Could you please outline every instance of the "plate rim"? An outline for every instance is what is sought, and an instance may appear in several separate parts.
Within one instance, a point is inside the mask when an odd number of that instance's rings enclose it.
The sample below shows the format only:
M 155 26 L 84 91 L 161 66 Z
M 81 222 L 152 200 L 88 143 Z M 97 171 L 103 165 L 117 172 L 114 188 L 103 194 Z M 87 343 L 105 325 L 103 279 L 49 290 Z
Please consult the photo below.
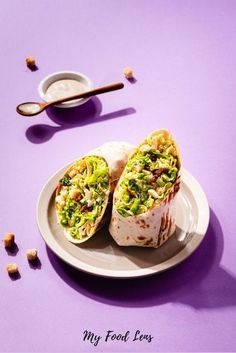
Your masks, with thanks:
M 210 211 L 208 201 L 205 192 L 200 184 L 190 172 L 183 168 L 181 170 L 181 181 L 186 184 L 191 191 L 198 210 L 198 221 L 195 229 L 194 230 L 194 234 L 198 233 L 198 237 L 192 237 L 185 247 L 172 257 L 163 262 L 156 265 L 140 269 L 126 270 L 113 270 L 96 267 L 79 260 L 62 248 L 53 236 L 47 234 L 47 232 L 52 233 L 48 224 L 48 207 L 53 191 L 51 193 L 52 185 L 59 174 L 62 174 L 74 162 L 70 162 L 65 166 L 56 171 L 47 181 L 42 188 L 37 199 L 36 210 L 36 219 L 38 228 L 42 238 L 50 249 L 54 253 L 62 260 L 77 269 L 90 274 L 102 277 L 111 278 L 121 278 L 119 279 L 142 277 L 149 276 L 154 274 L 163 272 L 180 264 L 196 251 L 204 238 L 209 224 L 210 216 Z M 42 210 L 44 210 L 44 220 L 41 219 Z

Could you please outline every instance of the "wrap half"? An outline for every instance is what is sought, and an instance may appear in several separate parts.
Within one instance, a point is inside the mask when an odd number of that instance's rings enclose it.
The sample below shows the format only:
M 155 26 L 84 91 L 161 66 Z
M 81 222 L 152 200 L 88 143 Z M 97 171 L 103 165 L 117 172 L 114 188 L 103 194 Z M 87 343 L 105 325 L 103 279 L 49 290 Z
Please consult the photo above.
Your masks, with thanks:
M 173 207 L 176 194 L 180 187 L 180 172 L 181 164 L 179 152 L 175 141 L 167 130 L 162 129 L 154 132 L 143 141 L 136 149 L 128 161 L 114 192 L 112 216 L 109 228 L 110 233 L 119 246 L 136 246 L 153 247 L 158 248 L 172 236 L 175 230 L 175 221 L 173 211 Z
M 89 153 L 76 161 L 70 166 L 61 179 L 56 189 L 55 203 L 57 216 L 59 223 L 63 228 L 64 233 L 67 239 L 74 243 L 81 243 L 87 240 L 96 233 L 106 221 L 106 213 L 111 195 L 126 164 L 129 157 L 134 150 L 133 146 L 123 142 L 111 142 L 105 144 Z

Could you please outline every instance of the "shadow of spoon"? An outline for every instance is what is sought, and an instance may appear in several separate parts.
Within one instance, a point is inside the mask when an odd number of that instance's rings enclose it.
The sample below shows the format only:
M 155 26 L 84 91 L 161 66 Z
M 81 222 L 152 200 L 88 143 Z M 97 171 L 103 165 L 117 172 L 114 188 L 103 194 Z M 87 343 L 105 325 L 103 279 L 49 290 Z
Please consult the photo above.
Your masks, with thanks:
M 101 115 L 102 107 L 100 100 L 96 96 L 88 102 L 80 107 L 63 110 L 63 109 L 53 107 L 48 109 L 47 114 L 50 119 L 59 126 L 55 126 L 44 124 L 38 124 L 30 126 L 26 131 L 26 136 L 29 141 L 36 144 L 42 143 L 47 141 L 51 139 L 55 133 L 64 130 L 72 128 L 79 127 L 90 124 L 95 123 L 101 122 L 112 119 L 117 118 L 135 113 L 137 111 L 134 108 L 130 107 L 109 113 Z

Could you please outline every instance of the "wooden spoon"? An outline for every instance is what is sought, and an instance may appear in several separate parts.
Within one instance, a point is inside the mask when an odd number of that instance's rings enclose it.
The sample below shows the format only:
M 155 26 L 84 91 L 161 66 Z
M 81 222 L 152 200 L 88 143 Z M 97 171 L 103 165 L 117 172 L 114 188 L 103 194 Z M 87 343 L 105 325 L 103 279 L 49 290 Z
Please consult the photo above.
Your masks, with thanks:
M 24 116 L 32 116 L 36 115 L 40 113 L 52 105 L 61 103 L 76 99 L 83 98 L 87 98 L 96 95 L 101 94 L 112 91 L 122 89 L 124 86 L 124 84 L 120 82 L 119 83 L 115 83 L 110 85 L 105 86 L 85 92 L 81 93 L 71 96 L 63 98 L 58 99 L 50 102 L 25 102 L 20 104 L 16 107 L 16 111 L 20 114 Z

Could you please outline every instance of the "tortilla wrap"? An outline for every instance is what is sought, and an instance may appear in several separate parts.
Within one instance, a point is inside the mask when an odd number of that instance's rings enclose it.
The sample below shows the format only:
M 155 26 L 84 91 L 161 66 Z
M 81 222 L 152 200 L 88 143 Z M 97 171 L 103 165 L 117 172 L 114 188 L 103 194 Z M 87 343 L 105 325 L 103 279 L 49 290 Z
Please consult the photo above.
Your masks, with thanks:
M 65 235 L 68 240 L 73 243 L 81 243 L 88 240 L 91 237 L 100 229 L 105 222 L 109 201 L 120 176 L 126 164 L 129 157 L 135 148 L 131 145 L 124 142 L 108 142 L 90 152 L 74 162 L 67 170 L 57 186 L 55 199 L 57 219 L 59 223 L 62 227 Z
M 174 234 L 175 228 L 174 204 L 180 185 L 180 176 L 181 162 L 178 148 L 170 133 L 166 130 L 162 129 L 154 132 L 143 141 L 135 150 L 133 154 L 129 159 L 114 192 L 112 216 L 109 228 L 110 233 L 118 245 L 123 246 L 138 246 L 158 248 Z

